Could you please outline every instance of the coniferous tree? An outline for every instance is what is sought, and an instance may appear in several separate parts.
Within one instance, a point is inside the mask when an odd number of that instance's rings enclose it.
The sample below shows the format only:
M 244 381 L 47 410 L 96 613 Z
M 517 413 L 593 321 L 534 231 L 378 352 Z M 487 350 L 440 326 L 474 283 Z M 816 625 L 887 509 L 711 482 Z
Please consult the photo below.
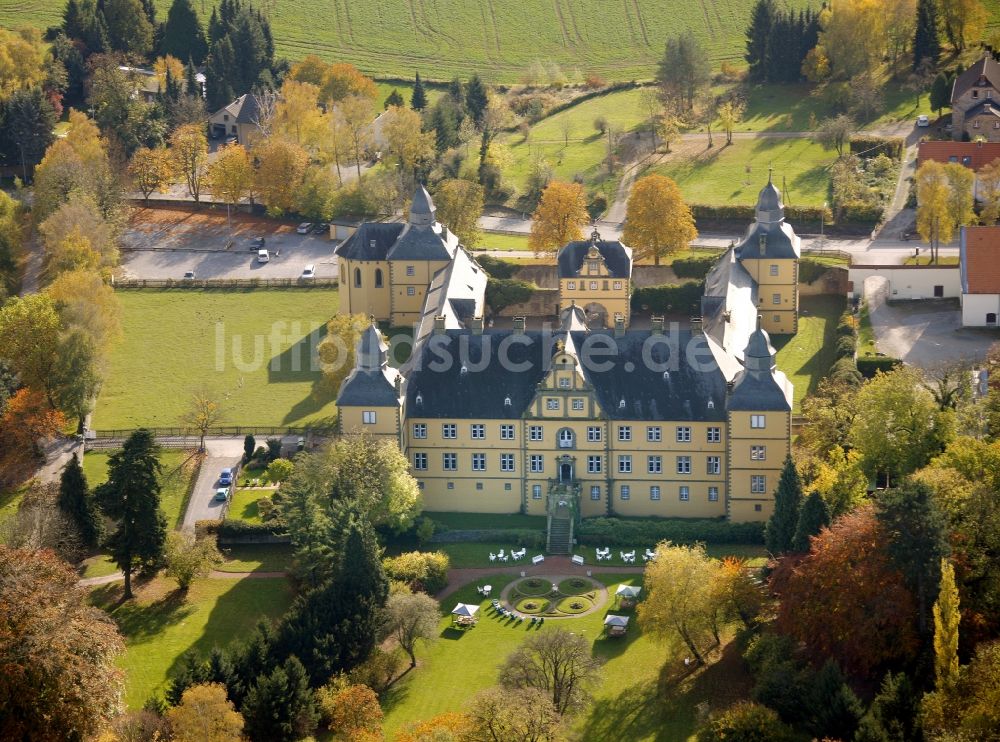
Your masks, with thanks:
M 290 657 L 280 666 L 274 668 L 269 674 L 261 676 L 245 698 L 241 710 L 244 716 L 246 733 L 253 742 L 293 742 L 311 734 L 317 726 L 318 716 L 315 700 L 302 664 L 294 657 Z
M 115 529 L 108 541 L 112 556 L 125 576 L 124 599 L 133 597 L 131 586 L 132 572 L 138 568 L 152 568 L 161 562 L 167 533 L 166 520 L 160 508 L 160 484 L 159 477 L 161 470 L 154 438 L 150 430 L 140 429 L 131 434 L 121 450 L 110 456 L 108 467 L 108 481 L 96 489 L 97 500 L 103 513 L 115 522 Z
M 190 56 L 185 69 L 185 94 L 196 97 L 201 101 L 202 95 L 202 91 L 196 77 L 197 73 L 193 60 Z
M 930 92 L 930 104 L 931 108 L 941 115 L 942 109 L 949 106 L 951 101 L 951 82 L 948 76 L 945 72 L 941 72 L 934 79 Z
M 886 673 L 879 690 L 861 723 L 855 737 L 855 742 L 918 742 L 924 739 L 922 731 L 920 713 L 920 702 L 921 694 L 916 691 L 909 677 L 901 672 L 896 674 Z
M 27 183 L 34 168 L 41 160 L 46 150 L 54 139 L 53 131 L 56 124 L 56 117 L 53 107 L 40 88 L 36 87 L 31 89 L 15 91 L 3 104 L 2 113 L 2 127 L 0 127 L 0 149 L 21 166 L 22 177 Z
M 837 662 L 832 659 L 828 659 L 813 679 L 812 698 L 812 717 L 809 724 L 810 730 L 817 738 L 823 738 L 849 740 L 853 738 L 864 711 L 862 704 L 846 682 Z
M 774 511 L 767 523 L 765 530 L 766 547 L 771 554 L 777 555 L 787 552 L 791 549 L 799 516 L 799 511 L 802 500 L 802 489 L 801 480 L 791 455 L 787 455 L 785 460 L 779 482 L 774 495 Z
M 191 0 L 173 0 L 163 28 L 163 37 L 160 46 L 161 54 L 169 54 L 180 60 L 188 59 L 198 64 L 203 62 L 208 50 L 205 34 Z
M 206 665 L 195 650 L 189 649 L 179 657 L 179 669 L 175 671 L 164 693 L 164 697 L 168 704 L 174 706 L 180 704 L 184 691 L 191 687 L 206 682 Z
M 258 623 L 249 637 L 229 654 L 232 670 L 232 681 L 228 686 L 229 696 L 236 706 L 239 707 L 259 676 L 268 672 L 272 665 L 269 660 L 273 635 L 270 623 L 262 619 Z
M 58 503 L 59 507 L 75 524 L 84 545 L 92 549 L 97 547 L 101 534 L 101 526 L 93 499 L 90 492 L 78 455 L 75 453 L 64 468 L 61 477 Z
M 764 68 L 768 58 L 768 51 L 772 24 L 777 11 L 775 0 L 758 0 L 751 12 L 750 23 L 746 31 L 746 53 L 744 57 L 748 64 L 748 76 L 751 81 L 763 81 L 766 77 Z
M 477 125 L 481 125 L 488 103 L 488 95 L 486 87 L 478 75 L 474 75 L 465 87 L 465 106 L 473 120 Z
M 809 551 L 810 545 L 810 537 L 816 535 L 831 522 L 831 515 L 827 503 L 817 491 L 813 491 L 802 503 L 792 544 L 792 552 L 805 553 Z
M 425 90 L 418 71 L 415 76 L 415 81 L 411 97 L 411 109 L 418 111 L 422 111 L 427 106 L 427 99 Z
M 919 68 L 926 61 L 936 68 L 941 49 L 937 11 L 936 0 L 917 0 L 917 18 L 913 46 L 913 69 Z
M 111 45 L 114 50 L 134 54 L 145 57 L 149 55 L 153 49 L 154 39 L 154 29 L 148 18 L 140 0 L 104 0 L 103 13 L 106 21 Z

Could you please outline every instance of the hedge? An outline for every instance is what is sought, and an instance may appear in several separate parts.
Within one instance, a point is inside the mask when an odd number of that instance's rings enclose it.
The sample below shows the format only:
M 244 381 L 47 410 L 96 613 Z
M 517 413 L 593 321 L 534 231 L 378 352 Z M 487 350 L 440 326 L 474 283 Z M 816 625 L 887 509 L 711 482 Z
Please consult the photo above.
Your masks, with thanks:
M 850 138 L 850 153 L 868 158 L 873 158 L 882 153 L 898 162 L 902 157 L 904 142 L 903 138 L 897 137 L 883 137 L 872 135 L 855 135 Z
M 226 519 L 216 527 L 215 532 L 219 538 L 239 538 L 257 536 L 267 536 L 280 535 L 283 530 L 281 524 L 269 523 L 252 523 L 237 519 Z
M 680 258 L 673 261 L 672 266 L 673 271 L 678 278 L 689 278 L 699 280 L 705 279 L 712 266 L 719 260 L 719 254 L 694 257 Z
M 635 289 L 631 299 L 631 306 L 634 311 L 671 312 L 687 312 L 693 315 L 700 314 L 701 299 L 704 292 L 704 281 L 693 281 L 677 285 L 668 284 Z
M 884 214 L 884 208 L 878 204 L 867 203 L 859 201 L 852 201 L 842 205 L 838 209 L 838 220 L 854 223 L 870 223 L 874 225 L 880 221 Z
M 886 356 L 862 356 L 857 359 L 857 366 L 860 373 L 866 378 L 873 378 L 878 371 L 886 372 L 890 372 L 902 363 L 900 359 Z
M 652 546 L 663 540 L 684 544 L 699 542 L 710 544 L 764 544 L 764 522 L 734 523 L 719 519 L 626 519 L 601 517 L 583 520 L 577 532 L 580 543 L 597 546 Z
M 804 283 L 811 284 L 823 275 L 829 270 L 828 266 L 814 259 L 806 257 L 799 261 L 799 281 Z
M 449 530 L 436 532 L 431 540 L 432 543 L 502 542 L 530 548 L 542 548 L 545 544 L 545 535 L 541 531 L 529 529 L 480 529 L 476 530 Z
M 487 274 L 491 277 L 497 279 L 511 279 L 518 270 L 521 267 L 510 261 L 494 257 L 487 254 L 478 254 L 475 259 Z
M 450 564 L 449 556 L 443 552 L 423 552 L 415 551 L 403 553 L 396 557 L 388 557 L 383 560 L 383 568 L 390 579 L 407 583 L 412 591 L 423 591 L 432 595 L 443 590 L 447 583 L 447 574 Z
M 751 223 L 756 218 L 756 209 L 755 205 L 735 204 L 712 205 L 708 204 L 693 204 L 689 206 L 695 219 L 707 219 L 730 220 Z M 800 224 L 805 223 L 814 223 L 818 226 L 821 217 L 828 222 L 832 219 L 832 213 L 829 208 L 810 206 L 786 206 L 784 211 L 786 220 Z

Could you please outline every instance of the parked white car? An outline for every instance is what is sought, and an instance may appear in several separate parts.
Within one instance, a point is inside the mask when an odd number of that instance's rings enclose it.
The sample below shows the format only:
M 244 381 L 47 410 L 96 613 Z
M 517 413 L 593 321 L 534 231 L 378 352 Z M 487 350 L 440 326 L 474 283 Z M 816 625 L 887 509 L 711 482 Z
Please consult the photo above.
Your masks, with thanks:
M 306 280 L 310 280 L 315 278 L 315 268 L 314 264 L 307 264 L 303 270 L 301 278 Z
M 257 262 L 263 264 L 269 262 L 269 255 L 268 250 L 264 249 L 260 249 L 257 253 Z
M 916 127 L 927 127 L 930 125 L 929 121 L 929 117 L 926 115 L 918 115 L 916 122 Z
M 303 235 L 307 234 L 311 231 L 313 227 L 313 223 L 305 222 L 300 224 L 299 224 L 296 230 L 297 234 Z

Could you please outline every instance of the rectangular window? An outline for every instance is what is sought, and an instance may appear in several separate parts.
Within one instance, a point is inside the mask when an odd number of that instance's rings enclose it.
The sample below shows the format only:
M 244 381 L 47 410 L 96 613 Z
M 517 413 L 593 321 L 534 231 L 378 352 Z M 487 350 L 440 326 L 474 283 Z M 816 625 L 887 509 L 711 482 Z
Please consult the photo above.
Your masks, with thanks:
M 559 388 L 567 389 L 571 387 L 571 380 L 567 377 L 563 377 L 559 379 Z
M 683 502 L 689 501 L 690 497 L 690 491 L 688 486 L 679 486 L 679 500 Z
M 409 266 L 406 266 L 406 275 L 409 276 L 414 276 L 415 274 L 415 266 L 411 265 L 407 265 Z
M 620 455 L 618 458 L 618 469 L 619 473 L 632 473 L 632 455 Z
M 443 469 L 446 471 L 453 471 L 457 470 L 457 453 L 443 453 Z
M 598 485 L 592 485 L 591 488 L 591 498 L 593 501 L 597 501 L 601 499 L 601 487 Z
M 409 296 L 415 296 L 416 291 L 414 286 L 408 286 L 406 292 L 408 297 Z
M 576 288 L 576 282 L 574 281 L 569 281 L 567 284 L 567 290 L 575 290 Z
M 512 489 L 512 485 L 509 481 L 504 484 L 504 490 L 507 491 L 511 491 Z
M 543 437 L 543 430 L 541 426 L 529 426 L 529 439 L 532 441 L 541 441 Z
M 769 276 L 779 276 L 779 266 L 776 264 L 771 264 L 769 267 Z
M 426 470 L 428 458 L 427 457 L 427 453 L 414 453 L 414 470 Z
M 483 483 L 481 482 L 477 482 L 475 486 L 476 490 L 483 490 Z
M 613 289 L 617 291 L 622 289 L 623 285 L 623 281 L 614 281 L 613 284 Z
M 757 429 L 761 429 L 765 428 L 765 415 L 751 415 L 751 428 Z
M 532 498 L 539 501 L 542 497 L 542 486 L 539 484 L 533 484 L 532 487 Z
M 367 424 L 371 425 L 376 424 L 376 411 L 363 411 L 363 424 Z
M 425 483 L 422 481 L 417 481 L 418 489 L 423 490 L 424 490 L 425 486 Z
M 779 293 L 773 293 L 772 296 L 772 304 L 776 305 L 780 305 L 781 303 L 781 294 Z
M 513 440 L 515 436 L 515 429 L 514 425 L 508 424 L 502 424 L 500 429 L 501 433 L 501 440 Z
M 709 427 L 707 430 L 707 442 L 712 443 L 717 443 L 721 441 L 721 427 Z
M 514 454 L 501 454 L 500 461 L 501 471 L 506 472 L 513 472 L 515 469 L 515 463 Z
M 691 428 L 688 426 L 678 426 L 676 429 L 676 442 L 691 442 Z
M 456 424 L 442 424 L 442 437 L 446 439 L 453 439 L 457 438 L 457 428 Z
M 662 460 L 661 456 L 648 456 L 647 465 L 647 472 L 652 474 L 661 473 L 662 471 Z
M 416 439 L 427 439 L 427 425 L 423 423 L 413 423 L 413 437 Z
M 542 455 L 534 454 L 530 456 L 530 471 L 533 473 L 542 473 L 544 469 L 544 465 L 543 462 L 544 460 Z
M 601 473 L 603 468 L 602 463 L 602 456 L 589 455 L 587 458 L 588 473 Z
M 632 431 L 631 426 L 624 425 L 619 427 L 618 432 L 618 440 L 620 441 L 627 442 L 632 440 Z
M 472 453 L 472 471 L 486 471 L 486 457 L 485 453 Z
M 590 281 L 589 287 L 591 291 L 596 291 L 598 287 L 598 285 L 597 281 Z
M 572 409 L 575 411 L 582 411 L 584 408 L 584 400 L 582 399 L 574 398 L 572 401 Z
M 691 474 L 691 456 L 678 456 L 676 459 L 676 470 L 678 474 Z
M 780 315 L 774 314 L 773 316 L 772 314 L 772 319 L 775 324 L 779 324 L 781 322 L 781 318 Z
M 587 433 L 587 438 L 589 442 L 600 442 L 602 439 L 602 428 L 598 426 L 588 426 Z
M 708 499 L 710 502 L 714 502 L 718 501 L 719 497 L 719 488 L 716 486 L 710 486 L 708 489 Z
M 549 410 L 559 410 L 559 400 L 555 398 L 546 398 L 546 408 Z
M 656 501 L 660 500 L 661 495 L 661 491 L 660 486 L 656 485 L 650 486 L 650 499 Z
M 721 458 L 718 456 L 707 456 L 707 474 L 712 475 L 717 475 L 721 473 Z
M 605 292 L 609 290 L 609 282 L 606 280 L 602 282 L 602 288 Z
M 471 438 L 475 440 L 480 440 L 485 439 L 485 424 L 471 424 Z
M 455 483 L 450 481 L 448 482 L 447 483 L 447 488 L 448 490 L 452 490 L 455 488 L 454 484 Z
M 755 494 L 762 494 L 766 493 L 766 480 L 765 476 L 759 475 L 753 475 L 751 478 L 751 492 Z
M 658 426 L 647 427 L 647 442 L 661 442 L 661 428 Z
M 630 500 L 630 485 L 622 485 L 620 491 L 620 500 Z
M 760 445 L 751 445 L 751 460 L 762 461 L 766 460 L 766 446 Z

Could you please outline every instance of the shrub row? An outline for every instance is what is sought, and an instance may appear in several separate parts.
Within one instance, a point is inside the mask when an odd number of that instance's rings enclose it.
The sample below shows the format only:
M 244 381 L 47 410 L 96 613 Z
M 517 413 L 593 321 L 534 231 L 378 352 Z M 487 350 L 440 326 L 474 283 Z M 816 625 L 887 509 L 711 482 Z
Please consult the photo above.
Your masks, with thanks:
M 815 259 L 806 257 L 799 260 L 799 281 L 804 283 L 811 284 L 828 271 L 830 267 Z
M 875 203 L 867 203 L 859 201 L 851 201 L 842 205 L 839 210 L 840 220 L 853 223 L 866 223 L 877 224 L 882 218 L 884 213 L 884 209 L 882 205 Z
M 580 543 L 598 546 L 652 546 L 662 540 L 683 544 L 702 542 L 708 544 L 764 544 L 764 523 L 757 522 L 743 523 L 733 523 L 719 519 L 646 519 L 628 520 L 610 517 L 583 520 L 577 533 Z
M 755 206 L 751 205 L 728 204 L 720 205 L 698 204 L 690 204 L 692 214 L 696 220 L 730 220 L 751 223 L 756 215 Z M 832 213 L 829 208 L 809 206 L 785 206 L 785 219 L 798 224 L 814 224 L 818 225 L 821 217 L 828 221 L 832 220 Z
M 629 82 L 619 82 L 603 88 L 597 89 L 571 99 L 548 110 L 542 118 L 547 118 L 589 100 L 609 94 L 618 91 L 631 89 L 639 86 L 635 81 Z
M 221 538 L 243 538 L 261 536 L 272 536 L 281 535 L 283 528 L 281 524 L 275 523 L 252 523 L 237 519 L 228 519 L 224 520 L 205 520 L 197 521 L 195 527 L 197 537 L 208 535 L 215 535 Z
M 541 531 L 529 529 L 481 529 L 479 530 L 439 530 L 435 532 L 431 541 L 437 543 L 509 542 L 519 546 L 531 548 L 542 548 L 545 544 L 545 535 Z
M 836 359 L 828 370 L 828 375 L 831 379 L 854 386 L 860 385 L 862 378 L 858 370 L 855 358 L 857 351 L 857 329 L 855 319 L 850 310 L 845 310 L 840 317 L 835 333 L 837 339 L 835 345 Z
M 497 279 L 511 279 L 520 268 L 517 264 L 510 261 L 494 257 L 487 254 L 481 254 L 476 256 L 476 260 L 486 273 L 491 277 Z
M 704 281 L 692 281 L 678 285 L 668 284 L 635 289 L 631 298 L 631 308 L 636 311 L 648 311 L 660 313 L 675 312 L 684 312 L 694 315 L 700 314 L 701 298 L 704 292 Z
M 862 356 L 857 359 L 857 367 L 859 372 L 866 378 L 873 378 L 878 371 L 887 372 L 891 371 L 901 364 L 900 360 L 896 358 L 885 356 Z
M 673 261 L 672 266 L 673 271 L 677 277 L 701 280 L 705 279 L 712 266 L 718 261 L 720 255 L 706 255 L 684 258 L 680 258 Z
M 442 590 L 447 584 L 447 574 L 450 564 L 449 556 L 443 552 L 424 552 L 414 551 L 383 559 L 383 568 L 390 579 L 407 583 L 413 591 L 423 591 L 432 595 Z
M 855 135 L 850 138 L 850 152 L 866 158 L 873 158 L 882 153 L 895 160 L 901 159 L 905 141 L 899 137 L 883 137 L 872 135 Z

